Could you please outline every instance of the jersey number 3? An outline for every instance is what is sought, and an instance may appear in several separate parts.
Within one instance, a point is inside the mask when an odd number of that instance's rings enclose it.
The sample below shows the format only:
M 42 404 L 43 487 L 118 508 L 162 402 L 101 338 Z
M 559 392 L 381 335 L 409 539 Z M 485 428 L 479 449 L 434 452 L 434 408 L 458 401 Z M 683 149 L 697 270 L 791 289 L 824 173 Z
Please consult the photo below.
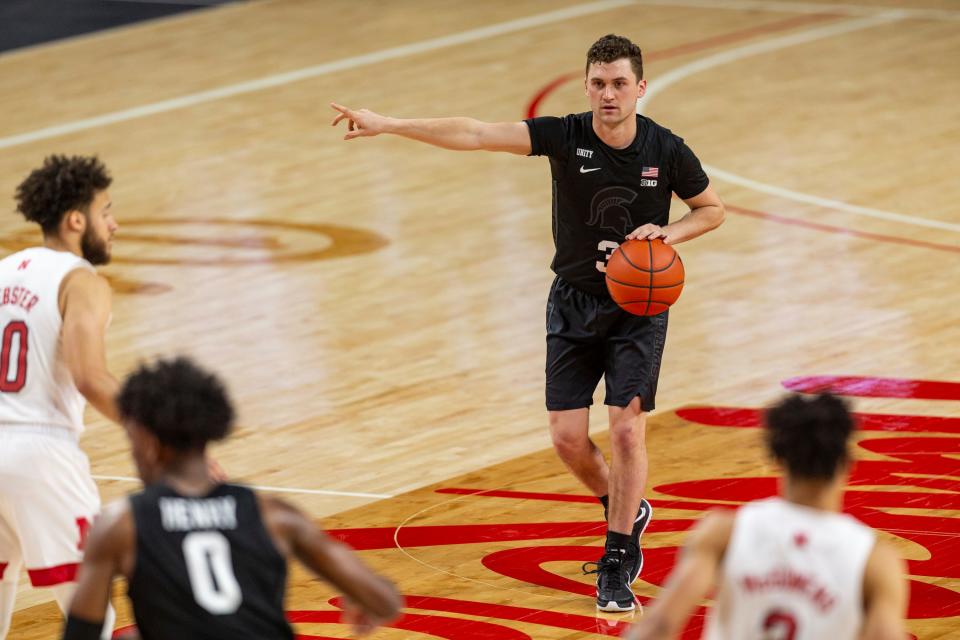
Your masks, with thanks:
M 182 544 L 183 553 L 194 598 L 199 605 L 211 613 L 217 615 L 225 615 L 235 613 L 242 602 L 242 593 L 234 572 L 230 544 L 226 537 L 216 531 L 196 531 L 186 535 Z
M 602 253 L 603 259 L 596 262 L 596 269 L 602 273 L 606 272 L 607 263 L 613 251 L 617 249 L 620 245 L 619 243 L 613 241 L 606 240 L 599 242 L 597 249 Z
M 12 321 L 3 328 L 0 356 L 0 392 L 9 393 L 17 393 L 25 386 L 27 370 L 28 336 L 28 327 L 23 321 Z

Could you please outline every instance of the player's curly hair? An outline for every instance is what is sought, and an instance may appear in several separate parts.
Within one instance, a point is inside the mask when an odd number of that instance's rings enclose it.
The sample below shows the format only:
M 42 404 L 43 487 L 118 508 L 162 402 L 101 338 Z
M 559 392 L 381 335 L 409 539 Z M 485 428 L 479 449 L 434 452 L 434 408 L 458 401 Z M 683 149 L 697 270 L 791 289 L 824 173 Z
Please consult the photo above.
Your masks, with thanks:
M 139 424 L 157 436 L 161 443 L 180 451 L 202 450 L 207 443 L 225 438 L 232 430 L 235 413 L 223 383 L 215 375 L 204 370 L 186 357 L 171 359 L 160 359 L 152 364 L 142 364 L 124 380 L 117 400 L 121 417 Z
M 64 215 L 69 211 L 76 210 L 87 212 L 97 192 L 107 189 L 113 181 L 103 163 L 95 156 L 78 156 L 52 155 L 45 158 L 43 166 L 31 172 L 17 188 L 15 196 L 18 211 L 28 220 L 39 224 L 46 235 L 55 231 Z
M 589 72 L 590 65 L 596 63 L 609 63 L 626 57 L 629 61 L 638 81 L 643 79 L 643 72 L 642 53 L 640 47 L 624 37 L 613 34 L 608 34 L 596 41 L 588 50 L 585 68 L 585 73 Z
M 799 478 L 822 480 L 832 479 L 840 468 L 849 460 L 848 440 L 857 427 L 845 401 L 831 394 L 824 393 L 813 397 L 790 395 L 768 409 L 765 415 L 767 446 L 777 460 L 785 465 L 791 475 Z

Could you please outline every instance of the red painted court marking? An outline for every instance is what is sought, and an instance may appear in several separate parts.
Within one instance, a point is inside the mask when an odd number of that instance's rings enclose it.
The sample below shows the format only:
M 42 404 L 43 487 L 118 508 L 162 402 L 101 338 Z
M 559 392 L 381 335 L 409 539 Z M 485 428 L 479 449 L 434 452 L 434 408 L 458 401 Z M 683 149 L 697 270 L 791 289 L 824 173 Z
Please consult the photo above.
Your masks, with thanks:
M 890 398 L 907 398 L 929 400 L 960 400 L 960 383 L 936 381 L 893 378 L 846 376 L 806 376 L 787 379 L 781 383 L 787 389 L 802 393 L 817 393 L 826 392 L 853 397 Z
M 661 60 L 698 52 L 706 49 L 739 42 L 760 35 L 766 35 L 799 27 L 841 18 L 840 14 L 820 13 L 818 14 L 801 15 L 729 33 L 650 53 L 643 56 L 648 61 Z
M 936 243 L 889 235 L 860 231 L 848 228 L 792 218 L 775 214 L 748 209 L 728 204 L 726 210 L 733 213 L 770 221 L 785 225 L 796 226 L 824 232 L 846 235 L 875 241 L 955 253 L 960 253 L 960 246 Z
M 858 460 L 851 469 L 850 486 L 844 497 L 844 510 L 874 528 L 904 538 L 926 550 L 928 558 L 908 560 L 909 575 L 954 579 L 960 578 L 960 557 L 952 551 L 955 539 L 960 535 L 960 519 L 935 515 L 935 511 L 960 511 L 960 438 L 947 436 L 917 437 L 908 435 L 890 438 L 863 438 L 857 446 L 889 457 L 884 460 Z M 485 567 L 517 580 L 553 590 L 589 595 L 591 584 L 551 572 L 540 566 L 547 562 L 577 563 L 599 553 L 599 548 L 539 545 L 499 550 L 482 558 Z M 655 486 L 657 493 L 675 496 L 681 500 L 656 500 L 655 507 L 672 503 L 709 509 L 716 504 L 707 501 L 722 499 L 739 504 L 777 494 L 776 477 L 717 478 L 679 482 Z M 960 594 L 950 588 L 910 578 L 910 620 L 960 616 Z M 955 433 L 960 429 L 960 419 L 909 415 L 858 414 L 865 431 L 885 430 L 898 432 Z M 853 389 L 881 396 L 884 389 L 897 398 L 908 395 L 951 397 L 949 382 L 878 379 L 873 387 L 862 379 L 853 380 Z M 756 409 L 707 407 L 679 411 L 688 418 L 707 418 L 706 425 L 759 428 L 761 412 Z M 591 503 L 591 496 L 495 490 L 444 488 L 438 492 L 489 498 Z M 657 556 L 668 550 L 650 547 L 643 578 L 657 585 L 673 565 L 669 558 Z M 927 510 L 932 515 L 895 513 L 901 508 Z M 662 530 L 669 530 L 677 524 L 691 525 L 693 519 L 672 521 Z M 887 487 L 888 491 L 879 491 L 874 487 Z
M 575 546 L 538 546 L 509 549 L 488 554 L 482 561 L 485 566 L 493 571 L 518 580 L 551 589 L 591 597 L 595 595 L 595 585 L 570 579 L 545 570 L 540 566 L 546 562 L 587 563 L 596 561 L 603 553 L 603 547 Z M 654 547 L 644 550 L 645 560 L 643 581 L 661 586 L 673 568 L 678 547 Z M 699 638 L 704 620 L 705 608 L 698 607 L 680 638 Z M 651 602 L 652 598 L 638 596 L 637 601 L 644 605 Z
M 960 418 L 949 417 L 855 413 L 860 431 L 916 432 L 933 433 L 960 433 Z M 755 428 L 762 425 L 763 410 L 748 408 L 702 407 L 680 408 L 675 413 L 680 417 L 689 421 L 710 426 L 749 428 Z
M 901 508 L 954 511 L 960 508 L 960 438 L 947 436 L 933 437 L 905 436 L 879 439 L 862 439 L 856 446 L 890 457 L 884 460 L 857 460 L 852 469 L 849 488 L 844 497 L 844 510 L 872 527 L 901 537 L 925 549 L 929 558 L 908 561 L 909 575 L 960 580 L 960 557 L 955 552 L 955 540 L 960 534 L 960 519 L 936 515 L 901 514 L 890 511 Z M 773 495 L 777 490 L 775 478 L 716 478 L 656 486 L 657 492 L 694 499 L 719 496 L 742 502 Z M 877 397 L 928 397 L 955 399 L 951 383 L 890 379 L 840 378 L 840 387 Z M 916 619 L 960 616 L 960 592 L 911 578 L 908 618 Z M 859 414 L 862 429 L 911 432 L 958 433 L 960 419 L 950 418 L 931 418 L 923 416 Z M 677 411 L 681 417 L 716 426 L 759 427 L 761 412 L 755 409 L 710 407 Z M 800 379 L 794 386 L 812 388 L 825 378 Z M 924 492 L 920 489 L 936 489 L 941 493 Z M 889 491 L 877 491 L 874 487 L 887 487 Z M 838 377 L 828 377 L 827 381 L 836 381 Z
M 404 548 L 464 544 L 510 540 L 536 540 L 548 538 L 583 537 L 603 536 L 605 529 L 605 522 L 551 522 L 547 523 L 518 523 L 500 524 L 404 526 L 397 533 L 397 544 Z M 380 527 L 378 528 L 332 529 L 328 533 L 358 550 L 395 548 L 394 536 L 397 531 L 396 527 Z
M 461 488 L 440 488 L 434 492 L 444 494 L 469 495 L 481 495 L 485 497 L 493 497 L 568 502 L 600 504 L 596 497 L 585 495 L 580 495 L 553 493 L 546 493 L 500 490 L 492 490 Z
M 573 502 L 600 505 L 594 496 L 553 493 L 548 493 L 502 490 L 489 490 L 470 488 L 441 488 L 434 491 L 443 494 L 470 495 L 481 497 L 489 497 L 560 502 Z M 700 512 L 705 509 L 723 505 L 719 503 L 709 502 L 697 502 L 656 499 L 650 499 L 651 503 L 654 507 L 696 511 Z
M 404 595 L 405 608 L 434 611 L 508 620 L 602 635 L 618 635 L 629 627 L 626 622 L 544 610 L 474 601 L 430 596 Z M 342 598 L 333 598 L 330 603 L 338 607 L 342 606 Z
M 849 228 L 812 222 L 727 204 L 726 209 L 730 212 L 791 226 L 796 226 L 829 233 L 841 234 L 874 241 L 954 253 L 960 253 L 960 246 L 911 239 L 903 237 L 860 231 Z M 665 59 L 747 39 L 754 36 L 788 30 L 795 27 L 839 17 L 835 15 L 823 13 L 796 17 L 682 45 L 645 55 L 648 61 Z M 543 101 L 558 88 L 567 82 L 584 77 L 580 72 L 571 72 L 557 77 L 539 90 L 529 102 L 526 109 L 526 118 L 536 117 Z
M 925 437 L 907 435 L 912 432 L 955 433 L 960 427 L 960 419 L 904 415 L 858 414 L 863 431 L 904 431 L 904 436 L 860 440 L 856 446 L 888 457 L 882 460 L 859 460 L 853 465 L 843 510 L 876 529 L 902 537 L 923 548 L 929 557 L 908 560 L 909 575 L 960 580 L 960 557 L 955 552 L 955 541 L 960 534 L 960 519 L 941 516 L 889 513 L 897 508 L 960 511 L 960 438 L 946 435 Z M 408 596 L 407 607 L 424 611 L 489 618 L 479 622 L 435 613 L 403 615 L 391 628 L 453 640 L 525 640 L 535 637 L 506 625 L 514 621 L 598 635 L 619 636 L 627 628 L 627 622 L 521 607 L 430 596 Z M 568 537 L 599 537 L 606 526 L 601 522 L 558 522 L 481 525 L 451 525 L 334 530 L 329 532 L 359 549 L 394 548 L 394 534 L 402 546 L 441 546 L 482 542 L 516 542 Z M 588 580 L 574 580 L 573 568 L 564 568 L 562 576 L 542 568 L 548 561 L 573 565 L 598 559 L 602 547 L 537 544 L 495 550 L 481 557 L 482 564 L 490 570 L 517 581 L 553 591 L 592 596 L 594 587 Z M 777 494 L 777 477 L 739 477 L 683 481 L 655 486 L 656 492 L 676 498 L 656 499 L 653 506 L 701 511 L 718 507 L 717 499 L 739 504 Z M 816 390 L 833 383 L 838 389 L 874 397 L 904 397 L 956 399 L 954 383 L 876 378 L 826 376 L 789 379 L 784 386 Z M 960 592 L 911 577 L 908 619 L 960 617 Z M 759 428 L 761 411 L 750 408 L 695 407 L 676 412 L 685 419 L 714 426 Z M 600 512 L 595 497 L 582 495 L 453 487 L 437 489 L 437 493 L 489 498 L 592 504 Z M 645 547 L 644 581 L 661 586 L 674 565 L 677 547 Z M 305 624 L 343 624 L 339 611 L 292 611 L 287 614 L 291 622 Z M 653 519 L 647 532 L 686 530 L 696 522 L 696 518 Z M 704 620 L 701 608 L 681 635 L 682 640 L 699 639 Z M 299 640 L 333 640 L 328 636 L 299 634 Z
M 532 118 L 536 117 L 541 102 L 560 86 L 569 81 L 582 77 L 581 72 L 575 72 L 562 75 L 550 82 L 538 92 L 535 95 L 528 105 L 526 118 Z
M 643 54 L 647 62 L 663 60 L 745 40 L 756 36 L 785 31 L 798 27 L 841 17 L 835 14 L 824 13 L 793 17 L 762 25 L 732 32 L 662 50 Z M 536 117 L 540 105 L 548 96 L 565 83 L 585 77 L 582 71 L 560 75 L 539 90 L 529 102 L 526 110 L 527 118 Z
M 442 616 L 404 613 L 400 618 L 386 627 L 452 640 L 532 640 L 530 635 L 509 627 L 489 622 Z M 298 610 L 287 612 L 288 620 L 297 623 L 345 624 L 341 617 L 341 611 L 320 611 Z M 299 634 L 296 638 L 304 640 L 316 640 L 323 637 Z
M 447 525 L 405 526 L 398 530 L 394 527 L 339 529 L 327 530 L 328 534 L 358 550 L 369 550 L 393 548 L 398 545 L 403 548 L 424 547 L 494 542 L 586 537 L 603 537 L 607 526 L 603 521 L 585 522 L 575 522 L 519 523 L 471 525 Z M 671 532 L 687 530 L 694 523 L 694 519 L 653 519 L 646 530 L 651 532 L 666 531 Z M 718 506 L 712 503 L 704 503 L 706 508 Z

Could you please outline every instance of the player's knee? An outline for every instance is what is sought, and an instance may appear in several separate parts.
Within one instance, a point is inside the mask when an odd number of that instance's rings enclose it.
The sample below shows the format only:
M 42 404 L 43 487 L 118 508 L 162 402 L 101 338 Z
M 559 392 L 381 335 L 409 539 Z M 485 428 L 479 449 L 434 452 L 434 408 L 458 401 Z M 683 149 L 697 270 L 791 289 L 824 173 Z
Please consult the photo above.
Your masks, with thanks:
M 560 457 L 565 460 L 577 459 L 582 457 L 591 455 L 592 449 L 589 438 L 584 434 L 553 430 L 551 432 L 552 442 L 555 450 Z
M 644 429 L 639 425 L 635 419 L 616 420 L 610 427 L 611 446 L 623 449 L 633 449 L 644 444 Z

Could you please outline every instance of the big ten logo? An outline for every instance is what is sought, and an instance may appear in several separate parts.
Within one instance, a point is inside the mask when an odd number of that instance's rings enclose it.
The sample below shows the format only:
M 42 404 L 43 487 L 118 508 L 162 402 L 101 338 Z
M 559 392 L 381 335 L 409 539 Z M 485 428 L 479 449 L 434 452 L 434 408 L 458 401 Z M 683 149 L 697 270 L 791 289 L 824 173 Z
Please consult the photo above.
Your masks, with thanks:
M 111 265 L 208 266 L 232 266 L 319 261 L 373 252 L 387 245 L 389 240 L 375 232 L 341 225 L 258 219 L 238 220 L 222 218 L 194 218 L 134 219 L 124 218 L 115 240 Z M 161 293 L 171 288 L 164 284 L 139 281 L 108 267 L 104 273 L 118 293 Z M 12 252 L 41 244 L 40 234 L 32 229 L 22 229 L 0 237 L 0 247 Z

